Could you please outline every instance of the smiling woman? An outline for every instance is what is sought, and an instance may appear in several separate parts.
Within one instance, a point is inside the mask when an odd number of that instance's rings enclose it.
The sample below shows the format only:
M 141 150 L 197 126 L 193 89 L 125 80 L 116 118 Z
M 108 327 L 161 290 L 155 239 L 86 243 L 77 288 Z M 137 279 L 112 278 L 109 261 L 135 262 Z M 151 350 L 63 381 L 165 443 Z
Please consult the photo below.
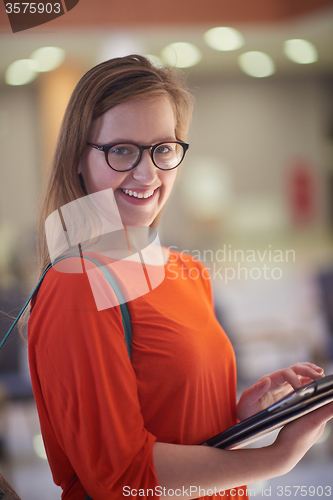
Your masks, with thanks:
M 82 155 L 79 166 L 79 171 L 82 175 L 87 192 L 91 193 L 112 187 L 122 221 L 125 226 L 150 226 L 168 199 L 176 177 L 177 170 L 157 168 L 149 151 L 150 147 L 141 155 L 141 161 L 137 161 L 140 157 L 133 150 L 133 144 L 162 144 L 168 141 L 176 141 L 176 119 L 173 107 L 169 97 L 162 97 L 152 99 L 142 99 L 132 102 L 125 102 L 109 110 L 93 122 L 89 138 L 89 143 L 108 144 L 112 143 L 120 146 L 111 148 L 108 153 L 109 162 L 105 162 L 105 158 L 97 149 L 87 147 Z M 117 170 L 124 165 L 123 171 Z
M 227 451 L 198 445 L 241 420 L 251 416 L 301 384 L 322 377 L 324 370 L 310 363 L 300 363 L 264 376 L 244 393 L 236 404 L 236 365 L 231 343 L 216 318 L 207 270 L 198 260 L 164 248 L 157 260 L 150 261 L 153 245 L 132 252 L 132 239 L 139 241 L 138 232 L 142 225 L 146 236 L 169 197 L 181 162 L 188 147 L 185 141 L 193 101 L 174 70 L 153 67 L 143 56 L 130 56 L 104 62 L 88 72 L 76 86 L 66 111 L 44 199 L 40 225 L 41 273 L 50 260 L 47 251 L 44 224 L 51 220 L 48 238 L 55 240 L 58 232 L 61 244 L 74 249 L 78 229 L 95 241 L 91 247 L 83 247 L 77 238 L 79 253 L 61 260 L 63 267 L 59 271 L 58 260 L 52 266 L 32 299 L 28 330 L 30 372 L 45 446 L 54 481 L 63 488 L 62 500 L 121 500 L 125 496 L 151 498 L 179 496 L 186 498 L 206 497 L 216 492 L 216 498 L 244 498 L 245 484 L 264 480 L 287 472 L 295 465 L 322 433 L 325 422 L 332 417 L 333 409 L 329 406 L 285 427 L 271 446 L 260 449 Z M 109 223 L 107 233 L 90 234 L 89 210 L 98 207 L 100 219 Z M 126 295 L 133 341 L 127 345 L 123 329 L 128 325 L 122 307 Z M 132 294 L 138 284 L 143 284 L 142 293 Z M 115 248 L 121 254 L 116 259 L 110 252 Z M 98 307 L 95 291 L 105 305 Z M 156 280 L 156 270 L 161 271 L 162 279 Z M 172 271 L 167 262 L 173 262 Z
M 141 163 L 131 172 L 114 172 L 100 152 L 90 147 L 87 143 L 107 144 L 127 141 L 145 145 L 166 141 L 185 141 L 192 111 L 192 98 L 185 88 L 183 76 L 169 68 L 156 68 L 148 60 L 141 56 L 128 56 L 107 61 L 93 68 L 81 79 L 73 93 L 66 111 L 60 133 L 48 181 L 45 187 L 39 225 L 39 251 L 42 273 L 50 262 L 45 236 L 45 221 L 52 212 L 90 192 L 109 187 L 113 188 L 120 204 L 125 218 L 123 224 L 134 223 L 133 216 L 128 214 L 127 206 L 130 202 L 141 202 L 140 198 L 130 197 L 130 191 L 143 194 L 143 199 L 152 197 L 147 207 L 141 208 L 146 223 L 151 222 L 165 203 L 175 178 L 176 172 L 165 172 L 155 167 L 148 151 L 143 151 Z M 139 211 L 136 217 L 139 225 L 141 216 Z M 143 133 L 147 126 L 147 134 Z

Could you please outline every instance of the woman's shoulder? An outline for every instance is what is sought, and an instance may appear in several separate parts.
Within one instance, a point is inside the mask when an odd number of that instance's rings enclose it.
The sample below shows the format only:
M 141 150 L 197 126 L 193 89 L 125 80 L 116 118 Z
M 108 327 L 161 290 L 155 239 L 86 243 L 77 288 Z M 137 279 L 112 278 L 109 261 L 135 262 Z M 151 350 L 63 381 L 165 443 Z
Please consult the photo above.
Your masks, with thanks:
M 29 339 L 40 337 L 39 333 L 42 329 L 44 337 L 60 337 L 67 335 L 66 331 L 70 330 L 72 338 L 77 334 L 82 338 L 87 330 L 87 337 L 92 337 L 95 331 L 104 331 L 108 326 L 119 330 L 123 336 L 121 312 L 115 299 L 113 304 L 109 303 L 115 296 L 114 292 L 101 273 L 100 279 L 95 277 L 91 278 L 86 271 L 78 267 L 79 263 L 66 258 L 68 267 L 62 267 L 52 266 L 47 272 L 38 290 L 35 294 L 31 303 L 29 323 Z M 106 307 L 101 307 L 101 303 L 105 304 L 105 296 L 109 301 Z
M 49 290 L 52 294 L 57 293 L 64 296 L 75 296 L 76 292 L 79 292 L 79 296 L 87 295 L 92 299 L 91 288 L 91 275 L 95 273 L 98 269 L 103 270 L 105 266 L 106 262 L 97 255 L 93 254 L 82 257 L 80 256 L 70 256 L 53 263 L 45 273 L 38 291 L 38 295 L 45 295 Z
M 99 311 L 102 309 L 101 304 L 105 296 L 109 296 L 109 301 L 115 297 L 114 291 L 105 277 L 103 270 L 103 266 L 98 264 L 95 260 L 91 261 L 77 257 L 69 257 L 60 261 L 50 267 L 46 273 L 32 300 L 31 305 L 32 312 L 38 305 L 37 309 L 64 311 L 66 310 L 85 311 Z M 113 300 L 112 306 L 117 305 L 119 301 Z
M 87 275 L 82 267 L 80 258 L 71 257 L 63 261 L 51 266 L 45 274 L 35 298 L 49 294 L 53 295 L 55 294 L 62 297 L 62 302 L 67 297 L 76 293 L 76 291 L 80 291 L 80 296 L 89 290 L 89 283 L 87 277 Z

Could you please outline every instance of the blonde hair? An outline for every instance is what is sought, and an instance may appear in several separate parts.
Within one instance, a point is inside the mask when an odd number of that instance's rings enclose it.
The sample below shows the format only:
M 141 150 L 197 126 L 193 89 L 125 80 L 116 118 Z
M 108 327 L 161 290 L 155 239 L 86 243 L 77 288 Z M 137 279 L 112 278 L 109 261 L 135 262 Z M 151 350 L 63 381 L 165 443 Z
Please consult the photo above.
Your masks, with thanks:
M 118 104 L 139 99 L 159 97 L 167 95 L 170 99 L 174 109 L 176 121 L 176 138 L 185 141 L 192 112 L 193 99 L 186 89 L 184 83 L 184 77 L 176 70 L 169 68 L 160 68 L 153 66 L 147 58 L 139 55 L 131 55 L 125 57 L 108 60 L 94 67 L 83 76 L 73 91 L 64 116 L 51 168 L 44 191 L 40 213 L 38 247 L 41 274 L 50 262 L 45 235 L 45 220 L 50 214 L 64 205 L 85 195 L 84 187 L 80 181 L 78 173 L 78 165 L 85 148 L 93 121 Z

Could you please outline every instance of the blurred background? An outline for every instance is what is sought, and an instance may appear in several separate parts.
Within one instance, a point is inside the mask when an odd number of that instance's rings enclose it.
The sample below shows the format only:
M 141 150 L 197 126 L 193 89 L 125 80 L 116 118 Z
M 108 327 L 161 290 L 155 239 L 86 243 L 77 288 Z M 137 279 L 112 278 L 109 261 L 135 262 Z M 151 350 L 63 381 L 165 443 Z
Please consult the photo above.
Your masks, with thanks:
M 7 314 L 0 317 L 0 334 L 4 335 L 35 282 L 37 271 L 35 236 L 39 193 L 52 156 L 62 116 L 72 90 L 79 79 L 90 67 L 108 58 L 135 53 L 149 55 L 156 64 L 169 64 L 182 68 L 196 100 L 195 112 L 188 139 L 190 150 L 180 172 L 175 190 L 162 216 L 159 232 L 163 245 L 189 253 L 205 262 L 212 276 L 217 315 L 232 341 L 236 351 L 240 392 L 264 374 L 301 360 L 315 362 L 323 366 L 327 374 L 333 371 L 333 2 L 329 0 L 205 0 L 168 0 L 129 0 L 122 2 L 80 0 L 77 6 L 62 16 L 46 24 L 13 34 L 2 2 L 0 8 L 0 308 Z M 31 392 L 24 341 L 15 331 L 0 354 L 0 469 L 24 500 L 51 500 L 60 498 L 60 491 L 53 483 L 44 454 L 35 407 Z M 314 499 L 322 496 L 320 487 L 332 486 L 333 434 L 329 425 L 322 439 L 290 474 L 262 485 L 255 485 L 257 497 L 263 489 L 272 487 L 270 498 L 278 498 L 276 487 L 282 485 L 314 487 Z

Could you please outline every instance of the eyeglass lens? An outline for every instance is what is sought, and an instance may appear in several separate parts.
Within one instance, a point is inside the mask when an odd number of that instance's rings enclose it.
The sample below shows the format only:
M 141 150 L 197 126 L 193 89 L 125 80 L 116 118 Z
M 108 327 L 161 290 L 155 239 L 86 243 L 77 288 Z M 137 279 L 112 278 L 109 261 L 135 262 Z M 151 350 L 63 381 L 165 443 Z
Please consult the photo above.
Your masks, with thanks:
M 125 171 L 131 169 L 136 164 L 141 152 L 139 148 L 134 144 L 118 144 L 112 147 L 108 152 L 108 163 L 113 168 L 120 171 Z M 181 144 L 173 143 L 164 143 L 157 146 L 153 151 L 153 161 L 158 168 L 166 170 L 174 168 L 180 164 L 184 155 L 184 149 Z

